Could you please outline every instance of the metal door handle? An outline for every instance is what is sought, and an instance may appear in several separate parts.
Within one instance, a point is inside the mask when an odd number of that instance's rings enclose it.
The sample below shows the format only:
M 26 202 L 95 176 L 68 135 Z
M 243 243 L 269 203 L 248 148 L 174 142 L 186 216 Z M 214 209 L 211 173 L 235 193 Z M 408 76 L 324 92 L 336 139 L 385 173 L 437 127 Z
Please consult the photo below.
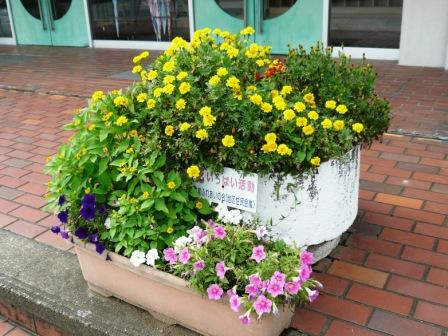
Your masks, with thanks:
M 244 27 L 247 27 L 248 23 L 247 12 L 247 0 L 243 0 L 243 13 L 244 23 Z
M 48 6 L 48 8 L 49 14 L 48 12 L 50 26 L 51 30 L 55 30 L 54 20 L 55 8 L 54 0 L 48 0 L 50 3 L 47 2 Z
M 258 0 L 258 16 L 257 29 L 259 34 L 263 33 L 262 32 L 262 21 L 263 17 L 262 13 L 263 7 L 262 9 L 263 4 L 263 0 Z
M 42 26 L 43 30 L 47 30 L 47 27 L 45 21 L 45 16 L 44 18 L 42 9 L 41 4 L 41 0 L 37 0 L 38 6 L 39 14 L 42 24 Z

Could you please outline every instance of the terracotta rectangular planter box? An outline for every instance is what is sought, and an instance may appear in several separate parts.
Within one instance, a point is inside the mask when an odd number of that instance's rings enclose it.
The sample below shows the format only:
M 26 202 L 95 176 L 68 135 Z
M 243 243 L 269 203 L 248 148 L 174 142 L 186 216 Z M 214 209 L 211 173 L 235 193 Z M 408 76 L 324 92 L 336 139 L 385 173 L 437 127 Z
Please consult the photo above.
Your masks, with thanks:
M 131 265 L 128 258 L 106 251 L 101 255 L 96 254 L 94 245 L 80 242 L 75 240 L 77 254 L 81 267 L 83 275 L 91 290 L 105 296 L 113 296 L 148 311 L 156 318 L 168 324 L 179 324 L 202 334 L 212 336 L 246 335 L 251 336 L 271 336 L 280 335 L 283 330 L 289 327 L 293 313 L 289 308 L 280 309 L 280 314 L 276 317 L 272 315 L 266 316 L 258 322 L 255 315 L 251 317 L 252 323 L 248 326 L 241 325 L 237 314 L 231 310 L 227 299 L 212 301 L 188 286 L 187 282 L 180 278 L 145 265 L 141 265 L 137 268 Z

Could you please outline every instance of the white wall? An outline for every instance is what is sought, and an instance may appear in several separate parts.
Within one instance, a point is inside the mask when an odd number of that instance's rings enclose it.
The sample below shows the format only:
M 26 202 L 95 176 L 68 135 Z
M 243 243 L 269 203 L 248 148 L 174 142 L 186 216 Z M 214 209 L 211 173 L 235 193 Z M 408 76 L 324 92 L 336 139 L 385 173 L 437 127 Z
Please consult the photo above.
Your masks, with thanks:
M 436 67 L 446 67 L 447 58 L 448 34 L 448 0 L 404 0 L 401 32 L 399 65 L 406 65 Z

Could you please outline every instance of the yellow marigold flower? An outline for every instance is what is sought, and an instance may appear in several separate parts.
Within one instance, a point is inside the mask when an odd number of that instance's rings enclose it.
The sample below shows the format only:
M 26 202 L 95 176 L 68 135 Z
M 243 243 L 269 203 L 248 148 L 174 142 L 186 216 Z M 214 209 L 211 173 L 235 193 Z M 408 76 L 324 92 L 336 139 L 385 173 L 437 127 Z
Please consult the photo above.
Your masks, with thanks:
M 170 189 L 175 189 L 176 187 L 176 183 L 172 181 L 170 181 L 167 183 L 167 187 Z
M 168 75 L 163 78 L 163 83 L 165 84 L 169 84 L 173 83 L 176 79 L 176 77 L 171 75 Z
M 129 147 L 126 151 L 127 154 L 130 154 L 134 153 L 134 149 L 131 147 Z
M 208 127 L 212 126 L 215 122 L 216 121 L 216 117 L 211 114 L 207 114 L 203 116 L 203 124 Z
M 175 62 L 171 61 L 166 62 L 163 66 L 163 71 L 168 72 L 172 72 L 175 68 Z
M 49 156 L 46 158 L 46 162 L 48 162 L 52 160 L 54 158 L 52 156 Z
M 141 65 L 137 65 L 133 67 L 132 72 L 133 73 L 140 73 L 143 69 Z
M 322 127 L 325 129 L 330 129 L 333 125 L 332 121 L 330 119 L 326 118 L 321 122 Z
M 191 126 L 189 123 L 185 122 L 183 122 L 180 126 L 180 131 L 183 132 L 187 131 Z
M 277 143 L 276 145 L 275 141 L 270 141 L 268 142 L 262 146 L 261 150 L 265 153 L 273 152 L 277 150 Z
M 170 125 L 166 126 L 164 132 L 166 133 L 164 134 L 170 137 L 174 134 L 174 127 Z
M 362 123 L 356 123 L 352 125 L 352 129 L 357 133 L 361 133 L 364 129 L 364 127 Z
M 132 197 L 132 198 L 129 199 L 129 202 L 132 204 L 136 204 L 137 203 L 137 199 Z
M 249 26 L 248 26 L 244 28 L 240 31 L 241 36 L 242 35 L 251 35 L 255 33 L 255 32 L 254 28 L 253 28 Z
M 148 97 L 147 93 L 141 93 L 139 94 L 138 94 L 136 98 L 138 102 L 145 102 Z
M 177 100 L 175 105 L 178 110 L 182 110 L 185 109 L 186 105 L 186 101 L 184 99 L 180 98 L 181 99 Z
M 109 152 L 108 148 L 107 147 L 103 147 L 102 151 L 103 149 L 103 153 L 108 154 Z
M 336 107 L 336 111 L 341 114 L 345 114 L 348 110 L 347 106 L 343 104 L 341 104 Z
M 272 111 L 272 105 L 269 103 L 265 102 L 261 104 L 261 108 L 263 112 L 268 113 Z
M 315 98 L 313 93 L 307 93 L 306 95 L 305 93 L 303 100 L 304 98 L 304 100 L 307 104 L 311 105 L 315 103 Z
M 315 111 L 310 111 L 308 114 L 308 118 L 312 120 L 317 120 L 319 116 L 317 112 Z
M 280 93 L 282 96 L 286 96 L 286 95 L 291 93 L 292 91 L 292 87 L 288 85 L 285 86 L 284 85 Z
M 163 90 L 163 92 L 169 95 L 171 95 L 173 92 L 175 88 L 176 87 L 172 84 L 168 84 L 164 86 L 162 90 Z
M 138 135 L 138 134 L 137 130 L 133 130 L 129 131 L 129 136 L 132 137 L 137 137 Z
M 93 131 L 95 128 L 96 127 L 95 124 L 91 124 L 88 126 L 88 130 L 91 131 Z
M 195 203 L 195 208 L 197 209 L 201 209 L 203 206 L 202 202 L 198 201 Z
M 294 119 L 296 115 L 294 111 L 292 109 L 288 109 L 283 112 L 283 117 L 284 119 L 289 121 L 290 120 Z
M 333 128 L 337 131 L 341 131 L 344 127 L 344 121 L 340 120 L 337 120 L 333 122 Z
M 264 61 L 259 59 L 260 60 L 256 60 L 256 62 L 257 66 L 262 67 L 266 64 L 265 63 Z
M 279 91 L 277 90 L 271 90 L 271 97 L 274 98 L 278 96 L 279 96 Z
M 153 99 L 148 99 L 147 103 L 147 107 L 150 109 L 154 108 L 156 105 L 156 101 Z
M 222 144 L 226 147 L 233 147 L 235 145 L 235 141 L 233 136 L 231 135 L 225 135 L 223 139 L 222 140 Z
M 218 76 L 222 77 L 227 75 L 228 74 L 228 70 L 226 68 L 222 67 L 220 67 L 219 69 L 218 67 L 217 74 Z
M 103 91 L 95 91 L 92 95 L 92 97 L 91 98 L 93 103 L 94 103 L 101 100 L 105 97 L 105 95 Z
M 147 81 L 148 80 L 152 80 L 156 78 L 157 78 L 158 74 L 157 70 L 152 70 L 148 72 L 146 76 Z
M 109 112 L 103 116 L 102 119 L 105 123 L 106 122 L 111 118 L 113 114 L 112 112 Z
M 149 192 L 146 191 L 142 193 L 144 194 L 142 195 L 143 197 L 143 199 L 145 199 L 149 198 Z
M 87 188 L 84 190 L 85 194 L 90 194 L 91 190 L 90 188 Z
M 285 144 L 279 144 L 277 148 L 277 153 L 278 153 L 283 156 L 286 155 L 290 155 L 292 154 L 292 150 Z
M 128 121 L 127 117 L 125 116 L 121 116 L 116 120 L 115 124 L 118 126 L 121 126 L 127 123 Z
M 229 48 L 228 48 L 226 52 L 227 52 L 227 55 L 231 58 L 233 58 L 237 56 L 239 52 L 239 50 L 237 48 L 231 47 Z
M 207 115 L 210 115 L 211 113 L 211 108 L 209 106 L 206 106 L 202 107 L 199 111 L 199 115 L 203 116 L 203 117 Z
M 321 159 L 317 156 L 313 157 L 310 161 L 310 163 L 314 166 L 319 166 L 321 161 Z
M 141 58 L 142 59 L 149 57 L 150 54 L 149 51 L 144 51 L 139 55 Z
M 199 129 L 195 134 L 196 138 L 200 139 L 201 140 L 207 139 L 208 137 L 208 132 L 204 129 Z
M 283 98 L 281 96 L 277 96 L 273 98 L 273 102 L 276 108 L 281 111 L 286 109 L 287 107 L 287 105 Z
M 179 91 L 181 94 L 185 94 L 189 92 L 191 88 L 191 85 L 190 84 L 186 82 L 182 82 L 179 86 Z
M 182 71 L 175 77 L 178 78 L 176 79 L 180 81 L 184 79 L 188 76 L 188 73 L 184 71 Z
M 267 133 L 264 138 L 267 143 L 272 142 L 276 142 L 277 137 L 275 133 Z
M 304 126 L 302 130 L 303 133 L 308 136 L 309 135 L 313 134 L 314 132 L 314 127 L 311 125 L 306 125 L 308 126 Z
M 220 77 L 218 75 L 214 75 L 210 78 L 209 83 L 214 86 L 218 84 L 219 84 L 220 80 Z
M 187 169 L 187 173 L 190 178 L 192 178 L 196 179 L 200 177 L 201 170 L 200 169 L 197 165 L 192 165 Z
M 238 100 L 242 100 L 243 98 L 243 96 L 240 91 L 235 91 L 233 95 L 234 98 Z
M 239 79 L 234 76 L 232 76 L 226 80 L 226 86 L 234 89 L 238 89 L 239 87 Z
M 247 86 L 247 90 L 250 91 L 256 91 L 257 90 L 256 86 L 252 85 L 248 85 L 250 86 Z
M 168 227 L 166 230 L 166 231 L 168 234 L 172 234 L 174 232 L 174 228 L 172 227 Z
M 117 96 L 114 100 L 114 105 L 118 107 L 119 106 L 124 106 L 124 107 L 128 106 L 128 99 L 126 97 L 122 96 Z
M 159 97 L 162 95 L 163 91 L 163 89 L 161 88 L 155 88 L 153 92 L 154 97 L 158 98 Z
M 296 126 L 301 127 L 307 126 L 308 122 L 307 118 L 303 117 L 300 117 L 296 119 Z
M 134 56 L 132 60 L 134 64 L 135 63 L 139 63 L 141 60 L 141 55 L 136 55 L 138 56 Z
M 120 90 L 114 89 L 116 90 L 111 90 L 111 94 L 113 95 L 117 95 L 121 94 L 121 90 Z
M 140 73 L 140 77 L 143 81 L 147 81 L 146 80 L 147 71 L 146 70 L 142 70 Z
M 256 105 L 260 105 L 264 102 L 263 101 L 262 97 L 258 94 L 254 94 L 249 96 L 249 100 L 254 104 Z
M 328 109 L 333 109 L 331 110 L 335 109 L 337 104 L 336 101 L 332 100 L 329 100 L 325 102 L 325 107 Z
M 298 113 L 303 112 L 306 108 L 305 104 L 304 103 L 299 101 L 294 104 L 294 108 Z

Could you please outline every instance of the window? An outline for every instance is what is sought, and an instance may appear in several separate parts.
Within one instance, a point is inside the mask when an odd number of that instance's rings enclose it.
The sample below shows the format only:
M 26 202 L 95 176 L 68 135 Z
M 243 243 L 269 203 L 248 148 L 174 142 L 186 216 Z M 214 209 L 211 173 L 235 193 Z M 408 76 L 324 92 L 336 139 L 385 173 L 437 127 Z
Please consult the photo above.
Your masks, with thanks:
M 0 38 L 3 37 L 12 37 L 12 35 L 10 21 L 8 14 L 8 10 L 6 4 L 6 0 L 0 0 Z

